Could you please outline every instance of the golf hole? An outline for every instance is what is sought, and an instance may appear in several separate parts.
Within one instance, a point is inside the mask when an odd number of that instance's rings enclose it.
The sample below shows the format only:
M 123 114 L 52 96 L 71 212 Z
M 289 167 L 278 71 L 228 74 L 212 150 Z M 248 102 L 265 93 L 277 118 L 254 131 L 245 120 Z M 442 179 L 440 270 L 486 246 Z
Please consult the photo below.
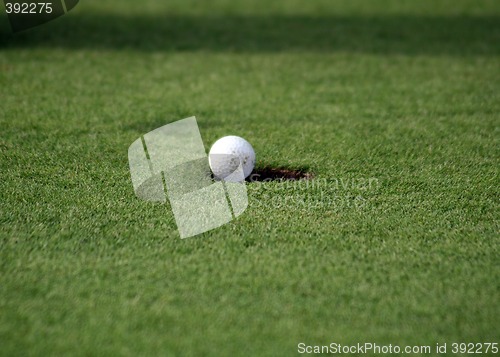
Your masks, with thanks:
M 277 168 L 267 167 L 262 168 L 257 168 L 247 177 L 246 182 L 257 182 L 280 181 L 311 180 L 314 176 L 312 173 L 302 169 Z

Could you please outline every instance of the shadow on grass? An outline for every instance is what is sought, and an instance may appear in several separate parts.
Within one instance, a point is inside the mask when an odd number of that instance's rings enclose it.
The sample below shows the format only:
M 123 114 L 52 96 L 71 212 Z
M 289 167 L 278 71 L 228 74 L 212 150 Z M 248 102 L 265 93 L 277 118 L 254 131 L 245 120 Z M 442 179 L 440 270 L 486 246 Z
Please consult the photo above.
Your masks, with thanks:
M 14 35 L 3 33 L 0 38 L 0 48 L 33 47 L 52 47 L 72 49 L 105 49 L 118 50 L 127 49 L 139 51 L 193 51 L 271 52 L 299 51 L 308 52 L 339 52 L 416 55 L 420 54 L 465 56 L 470 55 L 500 55 L 500 16 L 459 16 L 455 17 L 407 16 L 400 15 L 372 17 L 348 16 L 325 16 L 321 17 L 305 16 L 183 16 L 179 15 L 133 16 L 76 14 L 64 17 L 34 29 Z

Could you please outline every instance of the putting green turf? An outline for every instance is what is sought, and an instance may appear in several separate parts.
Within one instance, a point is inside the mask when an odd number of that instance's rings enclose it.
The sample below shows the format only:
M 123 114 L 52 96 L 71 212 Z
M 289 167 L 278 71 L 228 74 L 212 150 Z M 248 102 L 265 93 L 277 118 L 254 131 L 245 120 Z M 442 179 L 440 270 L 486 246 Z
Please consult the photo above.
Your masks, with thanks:
M 368 342 L 405 346 L 460 342 L 500 342 L 498 331 L 500 291 L 499 222 L 500 6 L 497 1 L 272 1 L 115 1 L 83 1 L 69 14 L 44 26 L 11 36 L 4 16 L 0 49 L 0 355 L 95 355 L 288 356 L 297 354 L 298 342 L 314 345 L 336 342 L 345 345 Z M 169 206 L 146 203 L 134 197 L 127 160 L 127 147 L 139 136 L 162 125 L 196 114 L 207 149 L 220 136 L 235 134 L 247 138 L 256 150 L 259 167 L 303 168 L 315 173 L 315 184 L 249 183 L 249 207 L 241 217 L 222 227 L 190 239 L 180 240 Z

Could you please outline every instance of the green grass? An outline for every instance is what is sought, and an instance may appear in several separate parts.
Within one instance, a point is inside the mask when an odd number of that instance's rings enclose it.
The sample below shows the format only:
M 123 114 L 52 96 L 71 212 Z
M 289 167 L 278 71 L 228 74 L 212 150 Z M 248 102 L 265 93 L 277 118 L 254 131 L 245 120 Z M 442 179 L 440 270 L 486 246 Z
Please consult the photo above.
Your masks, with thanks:
M 459 342 L 499 342 L 500 296 L 499 233 L 500 7 L 497 1 L 272 1 L 117 1 L 83 1 L 68 15 L 41 27 L 14 35 L 2 32 L 0 47 L 0 355 L 95 355 L 288 356 L 297 354 L 297 343 L 315 344 L 371 342 L 404 346 Z M 196 114 L 207 149 L 218 138 L 232 133 L 247 138 L 256 150 L 259 166 L 306 168 L 315 173 L 317 186 L 275 183 L 249 183 L 249 208 L 235 221 L 195 238 L 180 240 L 169 206 L 143 202 L 134 196 L 127 160 L 127 148 L 137 137 L 161 125 Z M 337 184 L 371 178 L 377 181 L 370 187 Z

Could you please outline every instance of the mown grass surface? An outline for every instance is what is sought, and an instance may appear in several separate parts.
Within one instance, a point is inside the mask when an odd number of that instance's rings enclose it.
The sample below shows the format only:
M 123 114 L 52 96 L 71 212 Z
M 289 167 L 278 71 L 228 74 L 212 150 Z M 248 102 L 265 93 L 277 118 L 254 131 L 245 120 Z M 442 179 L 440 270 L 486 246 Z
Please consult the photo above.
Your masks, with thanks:
M 498 342 L 499 298 L 499 220 L 500 6 L 494 1 L 277 1 L 139 2 L 123 1 L 83 2 L 67 16 L 41 27 L 13 36 L 4 31 L 0 38 L 0 355 L 90 354 L 228 356 L 241 355 L 272 356 L 297 354 L 297 343 L 316 344 L 369 342 L 434 346 L 436 342 Z M 159 126 L 196 114 L 207 149 L 218 137 L 234 134 L 247 138 L 256 149 L 259 167 L 306 168 L 316 174 L 312 185 L 273 182 L 249 184 L 249 208 L 238 220 L 192 239 L 180 240 L 169 207 L 140 201 L 134 195 L 128 170 L 127 148 L 137 137 Z

